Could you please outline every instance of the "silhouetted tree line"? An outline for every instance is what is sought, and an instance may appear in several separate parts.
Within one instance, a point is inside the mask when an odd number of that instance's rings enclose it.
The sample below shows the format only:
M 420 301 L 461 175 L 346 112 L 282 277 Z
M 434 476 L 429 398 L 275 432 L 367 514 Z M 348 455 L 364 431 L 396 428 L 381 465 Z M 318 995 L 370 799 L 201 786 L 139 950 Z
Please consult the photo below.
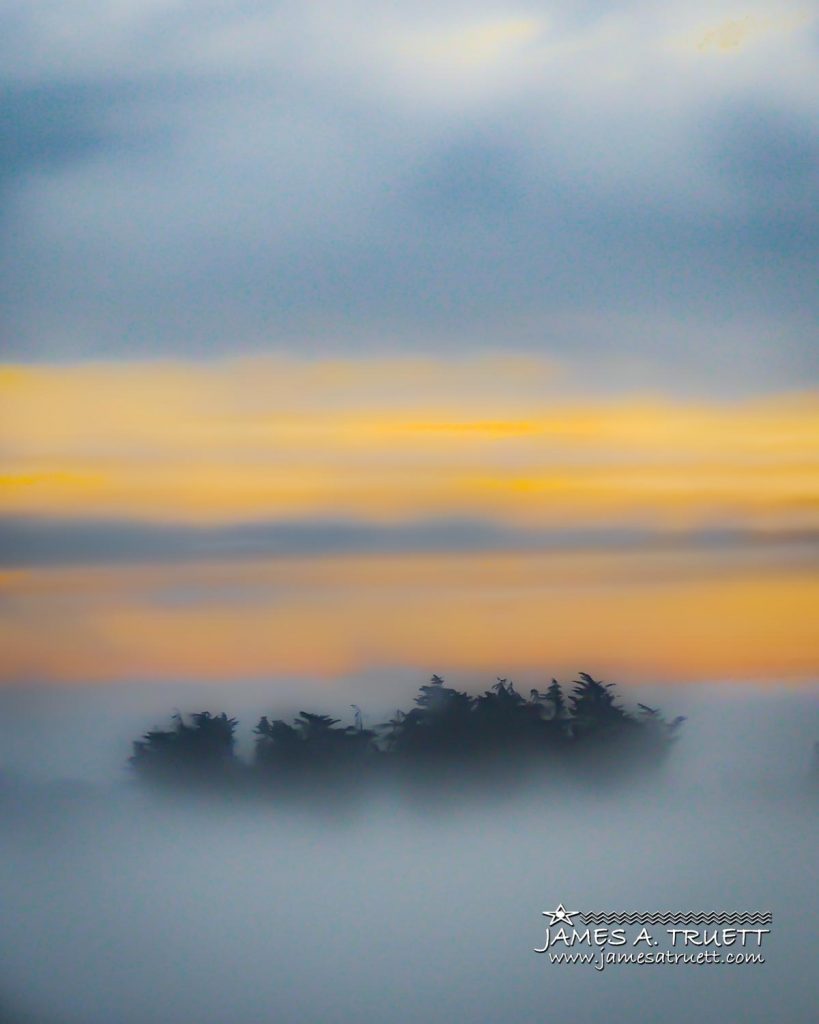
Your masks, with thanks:
M 254 730 L 255 748 L 250 765 L 239 759 L 235 750 L 237 719 L 203 711 L 189 716 L 187 723 L 177 711 L 168 730 L 154 729 L 135 742 L 130 764 L 140 780 L 159 784 L 234 788 L 248 786 L 291 792 L 303 784 L 331 786 L 356 780 L 398 777 L 407 780 L 441 778 L 443 773 L 504 777 L 537 759 L 576 770 L 609 773 L 625 766 L 657 764 L 668 752 L 684 719 L 680 716 L 668 723 L 658 710 L 638 703 L 636 713 L 628 712 L 617 700 L 613 686 L 582 672 L 567 694 L 554 678 L 544 693 L 532 688 L 526 698 L 505 678 L 477 697 L 450 687 L 436 674 L 420 690 L 411 711 L 397 710 L 390 721 L 365 729 L 361 710 L 354 704 L 354 725 L 343 725 L 338 718 L 301 711 L 292 723 L 262 715 Z

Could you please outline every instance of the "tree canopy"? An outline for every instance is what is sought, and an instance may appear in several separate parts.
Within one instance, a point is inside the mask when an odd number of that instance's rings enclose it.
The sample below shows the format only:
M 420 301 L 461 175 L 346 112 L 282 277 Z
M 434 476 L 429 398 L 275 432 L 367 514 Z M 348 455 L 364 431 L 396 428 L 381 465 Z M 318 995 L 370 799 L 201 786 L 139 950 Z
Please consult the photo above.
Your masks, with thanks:
M 390 719 L 367 730 L 360 707 L 353 705 L 353 725 L 324 714 L 301 711 L 292 722 L 263 715 L 256 724 L 253 757 L 245 764 L 235 753 L 236 718 L 200 711 L 185 721 L 177 711 L 168 730 L 156 728 L 134 742 L 130 765 L 140 780 L 167 786 L 261 785 L 284 791 L 299 784 L 334 783 L 348 779 L 374 779 L 396 774 L 409 779 L 447 771 L 475 774 L 514 772 L 528 760 L 546 760 L 550 764 L 606 770 L 658 763 L 673 745 L 683 718 L 667 722 L 659 710 L 639 703 L 634 713 L 619 703 L 614 686 L 581 671 L 567 694 L 555 678 L 543 693 L 533 688 L 525 698 L 510 680 L 502 677 L 477 697 L 449 686 L 438 674 L 421 686 L 410 711 L 397 710 Z

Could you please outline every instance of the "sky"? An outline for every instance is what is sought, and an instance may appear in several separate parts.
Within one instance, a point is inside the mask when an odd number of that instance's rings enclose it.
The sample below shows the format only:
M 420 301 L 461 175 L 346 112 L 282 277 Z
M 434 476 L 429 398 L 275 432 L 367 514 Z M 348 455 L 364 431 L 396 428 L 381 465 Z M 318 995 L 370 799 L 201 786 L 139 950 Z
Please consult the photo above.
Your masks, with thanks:
M 621 682 L 815 682 L 819 450 L 816 330 L 819 172 L 819 17 L 808 4 L 510 3 L 235 3 L 36 0 L 23 6 L 0 3 L 0 479 L 1 684 L 18 687 L 180 680 L 339 679 L 376 672 L 451 673 L 485 682 L 513 672 L 533 679 L 585 669 Z

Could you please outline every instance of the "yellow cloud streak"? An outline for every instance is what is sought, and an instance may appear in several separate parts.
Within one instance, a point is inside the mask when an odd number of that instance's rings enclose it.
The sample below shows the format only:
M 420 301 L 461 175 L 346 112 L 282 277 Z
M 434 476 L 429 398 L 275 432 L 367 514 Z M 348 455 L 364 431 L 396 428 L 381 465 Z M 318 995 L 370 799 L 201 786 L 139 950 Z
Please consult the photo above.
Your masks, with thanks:
M 775 33 L 786 33 L 803 27 L 811 21 L 811 15 L 806 12 L 795 12 L 789 16 L 767 17 L 759 17 L 748 15 L 738 18 L 729 18 L 703 32 L 696 43 L 698 51 L 726 53 L 737 51 L 743 48 L 753 41 Z
M 197 363 L 90 364 L 67 367 L 10 366 L 0 370 L 3 446 L 1 512 L 27 515 L 116 516 L 208 522 L 266 517 L 346 515 L 369 520 L 390 520 L 425 515 L 491 516 L 513 524 L 610 522 L 612 518 L 685 524 L 722 519 L 763 526 L 810 524 L 819 505 L 819 403 L 814 392 L 735 402 L 687 402 L 649 398 L 573 400 L 557 396 L 553 368 L 529 359 L 304 361 L 268 359 Z
M 732 58 L 757 46 L 806 28 L 815 20 L 815 14 L 806 9 L 776 15 L 750 14 L 725 18 L 719 22 L 708 25 L 702 24 L 684 34 L 667 38 L 666 45 L 672 50 L 701 54 L 714 59 Z
M 540 35 L 544 27 L 541 21 L 530 18 L 509 18 L 462 26 L 446 31 L 413 32 L 400 48 L 403 53 L 414 60 L 445 66 L 476 68 L 491 64 L 515 54 L 523 44 L 529 43 Z

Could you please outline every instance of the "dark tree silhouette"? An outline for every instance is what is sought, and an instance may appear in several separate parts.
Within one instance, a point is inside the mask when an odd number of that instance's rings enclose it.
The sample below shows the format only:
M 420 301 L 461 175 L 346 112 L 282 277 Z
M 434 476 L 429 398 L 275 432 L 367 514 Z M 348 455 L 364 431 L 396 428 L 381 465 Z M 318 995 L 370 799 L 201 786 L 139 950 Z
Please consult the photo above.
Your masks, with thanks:
M 172 717 L 172 728 L 168 730 L 155 729 L 145 734 L 141 740 L 134 742 L 130 764 L 139 777 L 149 782 L 163 784 L 180 782 L 211 786 L 217 783 L 223 783 L 235 778 L 238 765 L 235 755 L 235 741 L 234 734 L 237 722 L 224 713 L 217 715 L 204 711 L 190 715 L 191 723 L 187 725 L 178 711 Z
M 587 776 L 612 777 L 639 764 L 658 763 L 669 750 L 684 719 L 680 716 L 668 724 L 657 709 L 641 704 L 634 715 L 617 702 L 613 686 L 581 672 L 567 700 L 559 683 L 553 678 L 545 694 L 533 689 L 526 700 L 509 679 L 501 678 L 478 697 L 448 686 L 438 674 L 422 685 L 410 712 L 397 711 L 389 721 L 366 730 L 361 709 L 353 704 L 354 725 L 346 725 L 327 715 L 301 711 L 292 723 L 262 716 L 255 729 L 255 753 L 249 769 L 239 764 L 234 751 L 235 719 L 203 712 L 193 715 L 187 724 L 177 712 L 169 730 L 155 729 L 136 742 L 130 761 L 139 778 L 152 782 L 215 785 L 246 780 L 283 793 L 295 791 L 302 783 L 329 789 L 396 772 L 403 778 L 439 784 L 445 778 L 500 779 L 531 777 L 522 769 L 526 760 L 571 769 L 581 767 Z
M 469 728 L 473 699 L 466 694 L 444 685 L 444 679 L 434 674 L 428 684 L 422 686 L 415 702 L 417 707 L 390 722 L 391 731 L 389 744 L 391 752 L 403 758 L 434 759 L 462 756 L 469 743 Z
M 281 720 L 270 721 L 263 715 L 254 731 L 256 736 L 254 763 L 257 778 L 271 782 L 281 782 L 290 786 L 298 778 L 359 770 L 376 752 L 374 732 L 364 729 L 360 711 L 356 716 L 356 725 L 338 728 L 339 719 L 301 711 L 292 726 Z
M 622 735 L 623 730 L 633 726 L 637 723 L 617 702 L 612 691 L 614 684 L 606 684 L 595 679 L 585 672 L 581 672 L 569 697 L 569 704 L 571 709 L 572 733 L 577 740 L 595 739 L 596 743 Z
M 532 691 L 528 702 L 519 694 L 513 683 L 504 678 L 499 678 L 493 686 L 475 700 L 475 736 L 479 746 L 488 754 L 502 755 L 508 758 L 516 754 L 529 754 L 535 747 L 543 745 L 547 738 L 547 732 L 544 728 L 544 707 L 541 696 Z

